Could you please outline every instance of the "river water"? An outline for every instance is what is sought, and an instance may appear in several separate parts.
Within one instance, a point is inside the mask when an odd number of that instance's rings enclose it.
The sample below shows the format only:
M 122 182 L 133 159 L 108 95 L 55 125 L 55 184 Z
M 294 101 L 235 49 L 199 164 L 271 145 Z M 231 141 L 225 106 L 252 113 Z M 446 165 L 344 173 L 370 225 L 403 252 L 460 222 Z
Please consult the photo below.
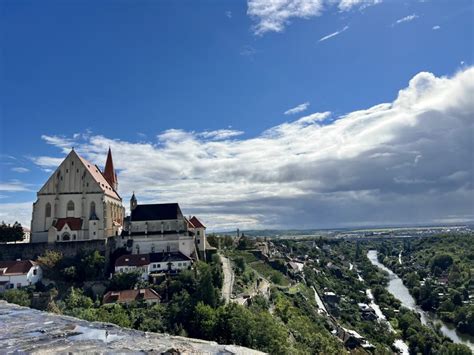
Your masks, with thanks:
M 433 314 L 424 311 L 419 307 L 417 306 L 415 301 L 402 281 L 394 272 L 378 261 L 376 250 L 369 250 L 367 256 L 371 263 L 375 266 L 387 272 L 389 276 L 389 282 L 387 289 L 391 294 L 399 300 L 403 306 L 420 314 L 420 319 L 423 324 L 427 326 L 429 322 L 439 325 L 442 333 L 456 343 L 461 343 L 467 345 L 474 352 L 474 337 L 458 332 L 452 324 L 448 324 L 442 321 Z

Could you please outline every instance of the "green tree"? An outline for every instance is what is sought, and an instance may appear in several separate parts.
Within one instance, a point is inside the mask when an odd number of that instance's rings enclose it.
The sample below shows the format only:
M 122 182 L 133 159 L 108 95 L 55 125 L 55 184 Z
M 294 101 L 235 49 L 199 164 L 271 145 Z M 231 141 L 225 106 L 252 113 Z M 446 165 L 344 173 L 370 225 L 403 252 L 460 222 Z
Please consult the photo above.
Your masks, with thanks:
M 21 306 L 29 307 L 31 303 L 30 297 L 27 291 L 23 289 L 10 289 L 0 294 L 0 297 L 7 301 L 7 302 L 17 304 Z
M 113 275 L 112 279 L 110 281 L 108 289 L 112 291 L 117 291 L 124 290 L 133 289 L 138 282 L 140 278 L 140 274 L 137 272 L 130 272 L 124 273 L 120 272 L 122 273 L 117 273 Z
M 2 221 L 0 225 L 0 243 L 10 242 L 21 241 L 24 239 L 24 235 L 23 228 L 20 223 L 16 222 L 12 225 L 8 224 L 6 224 Z

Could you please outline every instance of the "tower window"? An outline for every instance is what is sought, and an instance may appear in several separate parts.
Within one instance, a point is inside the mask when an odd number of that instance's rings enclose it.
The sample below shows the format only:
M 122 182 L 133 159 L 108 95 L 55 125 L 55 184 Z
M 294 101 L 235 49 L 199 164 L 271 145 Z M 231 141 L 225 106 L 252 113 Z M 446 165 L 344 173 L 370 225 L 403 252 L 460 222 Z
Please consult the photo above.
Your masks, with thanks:
M 74 203 L 73 201 L 69 201 L 67 205 L 67 211 L 74 211 L 75 208 Z
M 51 205 L 49 202 L 46 204 L 45 211 L 45 216 L 46 218 L 51 217 Z

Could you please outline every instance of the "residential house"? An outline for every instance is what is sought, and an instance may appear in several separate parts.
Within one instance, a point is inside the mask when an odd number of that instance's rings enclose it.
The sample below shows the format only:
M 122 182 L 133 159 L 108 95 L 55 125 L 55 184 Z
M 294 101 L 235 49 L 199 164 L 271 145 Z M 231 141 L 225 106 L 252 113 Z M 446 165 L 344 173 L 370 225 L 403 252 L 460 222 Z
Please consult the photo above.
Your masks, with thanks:
M 103 298 L 103 304 L 112 304 L 116 303 L 123 304 L 128 304 L 135 301 L 143 301 L 150 305 L 153 304 L 160 303 L 161 299 L 160 295 L 154 290 L 149 288 L 144 289 L 140 289 L 117 291 L 110 291 L 105 294 Z
M 0 261 L 0 292 L 9 289 L 24 287 L 35 284 L 42 279 L 42 269 L 38 264 L 30 260 L 19 260 L 15 261 Z

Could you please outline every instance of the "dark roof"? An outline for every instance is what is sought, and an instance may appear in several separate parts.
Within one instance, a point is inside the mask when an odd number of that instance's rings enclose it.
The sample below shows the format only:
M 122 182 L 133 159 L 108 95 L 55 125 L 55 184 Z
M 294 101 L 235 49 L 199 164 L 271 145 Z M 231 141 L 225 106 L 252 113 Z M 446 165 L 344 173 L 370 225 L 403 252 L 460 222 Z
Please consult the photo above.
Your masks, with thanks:
M 188 261 L 192 260 L 191 258 L 187 256 L 180 252 L 174 252 L 170 253 L 155 253 L 149 254 L 151 263 L 162 262 L 167 262 L 184 261 Z
M 190 220 L 189 222 L 195 227 L 193 228 L 206 228 L 196 216 L 193 216 Z
M 0 261 L 0 275 L 22 275 L 27 274 L 32 267 L 36 265 L 36 263 L 30 260 L 23 260 L 21 261 Z
M 63 229 L 66 223 L 67 224 L 71 230 L 81 230 L 82 224 L 82 219 L 80 218 L 69 217 L 65 218 L 58 218 L 54 224 L 54 227 L 59 231 Z
M 152 289 L 146 289 L 132 290 L 114 291 L 110 291 L 105 294 L 103 298 L 103 303 L 115 303 L 115 302 L 119 303 L 136 301 L 141 300 L 160 300 L 160 296 L 157 292 Z
M 161 220 L 172 220 L 180 218 L 182 215 L 179 205 L 176 203 L 168 203 L 164 204 L 151 204 L 137 205 L 131 213 L 130 221 L 138 221 Z
M 118 258 L 115 263 L 115 266 L 140 266 L 147 265 L 150 263 L 149 254 L 131 254 L 129 255 L 123 255 Z

